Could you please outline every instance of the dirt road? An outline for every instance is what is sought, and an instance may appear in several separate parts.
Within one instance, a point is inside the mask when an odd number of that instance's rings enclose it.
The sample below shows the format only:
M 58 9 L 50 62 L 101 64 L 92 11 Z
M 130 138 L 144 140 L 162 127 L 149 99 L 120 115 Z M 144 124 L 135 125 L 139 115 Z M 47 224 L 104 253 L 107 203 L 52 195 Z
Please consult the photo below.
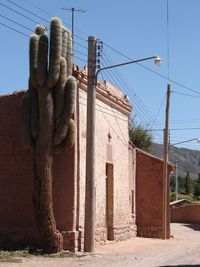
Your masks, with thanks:
M 109 243 L 104 246 L 97 247 L 95 254 L 89 254 L 80 258 L 50 258 L 38 257 L 22 258 L 22 263 L 0 263 L 0 267 L 64 267 L 68 266 L 73 267 L 83 266 L 88 267 L 101 267 L 106 266 L 113 267 L 126 267 L 139 266 L 143 267 L 148 266 L 148 267 L 155 266 L 200 266 L 200 225 L 178 224 L 171 224 L 171 234 L 175 237 L 168 240 L 149 239 L 141 238 L 136 238 L 122 242 L 115 243 Z

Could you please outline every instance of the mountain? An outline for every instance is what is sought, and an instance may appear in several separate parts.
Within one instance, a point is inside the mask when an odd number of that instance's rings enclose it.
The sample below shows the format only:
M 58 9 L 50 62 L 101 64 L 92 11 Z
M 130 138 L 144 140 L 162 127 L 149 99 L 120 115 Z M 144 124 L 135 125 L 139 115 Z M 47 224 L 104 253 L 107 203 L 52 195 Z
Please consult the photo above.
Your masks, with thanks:
M 177 160 L 178 172 L 178 176 L 181 176 L 185 177 L 187 172 L 188 170 L 191 176 L 191 177 L 196 178 L 198 177 L 198 173 L 200 173 L 200 151 L 196 150 L 192 150 L 184 148 L 178 148 L 174 146 L 170 146 L 169 155 L 169 161 L 175 164 Z M 152 147 L 151 154 L 160 158 L 163 158 L 163 145 L 159 144 L 153 143 Z

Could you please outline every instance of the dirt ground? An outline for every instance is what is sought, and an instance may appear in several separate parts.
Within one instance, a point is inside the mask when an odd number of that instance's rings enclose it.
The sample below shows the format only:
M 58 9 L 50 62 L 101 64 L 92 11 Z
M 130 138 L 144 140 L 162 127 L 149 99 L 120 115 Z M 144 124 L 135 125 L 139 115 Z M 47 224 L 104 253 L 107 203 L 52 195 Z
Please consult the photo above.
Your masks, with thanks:
M 200 266 L 200 225 L 182 224 L 171 224 L 171 234 L 174 236 L 169 240 L 165 240 L 138 238 L 133 238 L 133 239 L 121 242 L 115 242 L 109 243 L 103 246 L 99 246 L 94 254 L 87 254 L 86 256 L 79 258 L 49 258 L 32 256 L 34 257 L 22 258 L 22 263 L 0 263 L 0 267 L 63 267 L 67 266 L 74 267 L 80 266 L 93 267 L 100 267 L 107 266 L 111 267 L 115 266 L 119 267 L 146 266 L 150 267 L 153 266 Z

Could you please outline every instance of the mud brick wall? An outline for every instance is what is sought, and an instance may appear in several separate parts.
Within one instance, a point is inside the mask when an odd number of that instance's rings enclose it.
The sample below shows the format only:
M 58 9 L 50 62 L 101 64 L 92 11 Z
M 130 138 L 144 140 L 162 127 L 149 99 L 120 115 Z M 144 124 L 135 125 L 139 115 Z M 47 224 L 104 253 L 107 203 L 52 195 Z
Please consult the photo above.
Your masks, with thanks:
M 136 159 L 136 215 L 137 235 L 143 237 L 162 238 L 162 220 L 163 212 L 162 208 L 163 188 L 163 161 L 140 150 L 137 150 Z M 168 223 L 167 236 L 170 237 L 170 214 L 168 209 L 167 219 Z M 172 167 L 168 165 L 168 173 L 172 172 Z M 169 177 L 168 179 L 168 197 L 169 195 Z M 169 198 L 168 201 L 169 204 Z
M 186 204 L 183 206 L 179 207 L 175 207 L 171 208 L 171 222 L 178 223 L 193 223 L 200 224 L 200 205 L 198 204 Z
M 38 236 L 35 224 L 32 206 L 32 183 L 33 177 L 32 170 L 33 160 L 32 153 L 24 149 L 21 144 L 20 135 L 20 100 L 24 93 L 25 92 L 19 92 L 12 95 L 0 96 L 0 219 L 0 247 L 22 247 L 36 244 L 38 241 Z M 73 149 L 66 151 L 55 158 L 54 167 L 53 195 L 54 199 L 54 210 L 57 223 L 57 228 L 62 231 L 68 231 L 73 230 L 74 224 L 74 169 L 74 154 Z

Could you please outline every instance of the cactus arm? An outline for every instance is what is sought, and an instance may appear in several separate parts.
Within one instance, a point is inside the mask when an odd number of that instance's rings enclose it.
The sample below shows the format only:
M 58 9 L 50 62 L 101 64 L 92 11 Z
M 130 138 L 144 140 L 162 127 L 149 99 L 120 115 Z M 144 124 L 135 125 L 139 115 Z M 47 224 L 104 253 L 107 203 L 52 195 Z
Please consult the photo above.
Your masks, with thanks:
M 67 41 L 67 54 L 66 58 L 67 64 L 67 77 L 71 76 L 72 75 L 73 65 L 73 54 L 72 41 L 72 37 L 70 32 L 68 32 Z
M 64 107 L 64 97 L 65 91 L 66 73 L 66 60 L 62 57 L 61 56 L 60 65 L 60 75 L 57 83 L 54 88 L 55 106 L 55 115 L 56 125 L 63 111 Z
M 76 88 L 77 84 L 75 78 L 71 76 L 67 79 L 65 87 L 64 109 L 58 125 L 55 132 L 54 137 L 54 145 L 59 145 L 64 139 L 66 135 L 67 134 L 68 124 L 72 115 L 74 111 L 75 101 L 75 96 Z
M 66 28 L 64 27 L 62 27 L 62 52 L 61 56 L 65 58 L 66 60 L 67 54 L 67 43 L 68 33 Z
M 47 34 L 41 34 L 39 38 L 38 52 L 37 67 L 37 83 L 39 87 L 44 87 L 46 84 L 47 77 L 47 73 L 48 55 L 48 39 L 46 35 Z
M 37 71 L 37 65 L 38 47 L 38 41 L 39 39 L 37 35 L 35 34 L 30 37 L 29 50 L 30 51 L 29 54 L 30 67 L 29 68 L 30 75 L 29 82 L 33 87 L 36 87 L 37 85 L 36 73 Z
M 75 141 L 76 126 L 74 120 L 72 119 L 71 118 L 68 126 L 67 133 L 67 134 L 65 138 L 62 143 L 61 143 L 57 146 L 55 148 L 55 153 L 57 154 L 63 151 L 67 148 L 71 148 L 74 145 Z
M 44 33 L 45 31 L 45 27 L 42 25 L 36 25 L 35 32 L 35 34 L 40 35 Z
M 32 149 L 33 147 L 33 143 L 31 139 L 30 132 L 30 100 L 29 96 L 25 95 L 24 95 L 21 100 L 21 135 L 21 139 L 24 147 L 28 149 Z
M 60 66 L 60 59 L 62 51 L 62 28 L 60 19 L 56 18 L 53 18 L 51 21 L 50 43 L 50 58 L 49 71 L 48 75 L 47 86 L 50 88 L 54 86 L 59 78 Z

